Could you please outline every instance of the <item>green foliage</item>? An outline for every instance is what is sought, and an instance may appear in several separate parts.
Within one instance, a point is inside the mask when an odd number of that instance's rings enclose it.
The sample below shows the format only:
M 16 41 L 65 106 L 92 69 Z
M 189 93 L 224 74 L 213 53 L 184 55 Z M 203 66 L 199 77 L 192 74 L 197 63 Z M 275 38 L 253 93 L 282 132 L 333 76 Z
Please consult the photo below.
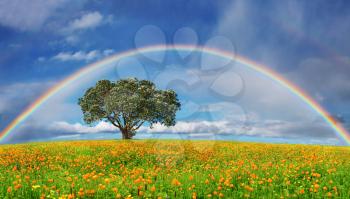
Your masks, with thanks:
M 82 98 L 80 98 L 78 103 L 81 107 L 84 117 L 84 121 L 88 124 L 92 124 L 101 120 L 110 122 L 115 126 L 119 128 L 122 133 L 124 139 L 130 139 L 145 122 L 148 122 L 151 126 L 157 122 L 166 126 L 171 126 L 175 125 L 176 112 L 179 110 L 181 105 L 177 97 L 177 94 L 172 90 L 158 90 L 152 81 L 145 80 L 139 80 L 135 78 L 130 78 L 128 79 L 123 79 L 116 82 L 112 82 L 108 80 L 102 80 L 97 82 L 95 86 L 88 89 Z
M 297 198 L 321 199 L 332 198 L 350 199 L 350 152 L 349 147 L 343 147 L 255 143 L 248 143 L 224 141 L 158 140 L 104 141 L 79 141 L 0 145 L 0 198 L 8 199 L 37 198 L 76 198 L 83 199 L 102 198 L 132 198 L 136 199 L 147 198 L 152 199 L 161 198 L 196 198 L 200 199 L 209 198 Z

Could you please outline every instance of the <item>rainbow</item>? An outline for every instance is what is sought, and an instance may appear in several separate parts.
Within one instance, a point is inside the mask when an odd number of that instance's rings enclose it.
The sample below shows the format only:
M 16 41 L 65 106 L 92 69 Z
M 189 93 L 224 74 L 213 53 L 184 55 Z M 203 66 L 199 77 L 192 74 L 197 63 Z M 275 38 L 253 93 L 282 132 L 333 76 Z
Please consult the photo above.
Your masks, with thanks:
M 350 146 L 350 135 L 340 123 L 336 122 L 334 118 L 312 98 L 304 91 L 289 81 L 279 74 L 265 66 L 239 55 L 235 55 L 230 52 L 217 49 L 190 45 L 156 45 L 137 49 L 134 49 L 113 55 L 84 67 L 67 77 L 51 88 L 33 102 L 6 127 L 0 132 L 0 142 L 3 142 L 6 137 L 20 124 L 28 118 L 32 114 L 46 101 L 60 91 L 81 78 L 105 66 L 123 58 L 136 55 L 140 53 L 145 53 L 165 51 L 170 50 L 185 51 L 190 52 L 194 51 L 203 52 L 213 55 L 228 59 L 232 59 L 268 77 L 288 89 L 292 93 L 298 97 L 303 101 L 324 119 L 335 131 L 337 135 L 341 138 Z

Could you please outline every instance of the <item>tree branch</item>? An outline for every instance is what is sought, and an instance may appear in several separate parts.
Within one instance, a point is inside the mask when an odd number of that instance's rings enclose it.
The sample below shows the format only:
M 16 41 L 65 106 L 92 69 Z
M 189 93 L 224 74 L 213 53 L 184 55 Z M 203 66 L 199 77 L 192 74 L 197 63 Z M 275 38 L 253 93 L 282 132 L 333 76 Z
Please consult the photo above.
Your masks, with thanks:
M 143 124 L 145 122 L 143 121 L 138 125 L 137 124 L 136 128 L 132 128 L 133 132 L 134 131 L 138 130 Z
M 120 126 L 114 122 L 114 121 L 109 118 L 108 119 L 109 123 L 110 122 L 116 127 L 120 128 Z
M 117 116 L 115 119 L 119 126 L 122 127 L 120 120 Z
M 117 120 L 116 119 L 117 123 L 116 125 L 115 121 L 110 117 L 107 117 L 108 121 L 109 121 L 115 126 L 119 128 L 119 129 L 123 127 L 121 126 L 119 121 Z

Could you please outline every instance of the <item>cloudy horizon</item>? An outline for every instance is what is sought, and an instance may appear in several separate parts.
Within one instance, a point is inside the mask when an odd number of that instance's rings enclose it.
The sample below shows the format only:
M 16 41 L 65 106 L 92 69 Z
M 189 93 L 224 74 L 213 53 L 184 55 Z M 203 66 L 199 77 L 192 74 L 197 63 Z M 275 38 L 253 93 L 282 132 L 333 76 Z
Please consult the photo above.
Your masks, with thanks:
M 66 77 L 85 66 L 116 53 L 151 45 L 188 44 L 216 48 L 241 55 L 271 68 L 304 90 L 350 131 L 350 110 L 348 109 L 350 96 L 350 40 L 346 35 L 350 31 L 348 5 L 347 0 L 334 3 L 323 1 L 316 6 L 310 2 L 294 1 L 268 1 L 264 4 L 253 1 L 208 2 L 203 4 L 191 1 L 181 8 L 175 2 L 164 2 L 158 5 L 130 2 L 109 1 L 102 3 L 98 1 L 90 3 L 83 1 L 54 0 L 50 1 L 38 0 L 31 2 L 20 0 L 2 0 L 0 4 L 0 46 L 5 50 L 0 53 L 0 130 L 4 129 L 8 124 L 39 96 Z M 159 87 L 175 89 L 179 94 L 183 107 L 177 117 L 178 122 L 174 127 L 166 128 L 157 124 L 153 130 L 144 125 L 140 130 L 141 135 L 150 135 L 165 132 L 169 134 L 184 134 L 208 138 L 212 135 L 231 135 L 233 139 L 249 137 L 248 141 L 283 139 L 298 143 L 317 143 L 343 145 L 344 141 L 340 139 L 326 122 L 303 102 L 280 85 L 236 62 L 200 52 L 159 52 L 137 55 L 123 59 L 94 74 L 90 74 L 53 97 L 44 104 L 23 123 L 17 127 L 5 142 L 20 142 L 50 139 L 59 139 L 65 136 L 77 138 L 81 135 L 89 134 L 90 138 L 111 138 L 107 134 L 113 134 L 117 130 L 109 124 L 101 122 L 89 127 L 84 124 L 77 100 L 86 89 L 102 78 L 113 80 L 131 76 L 154 81 Z M 142 9 L 148 7 L 147 12 Z

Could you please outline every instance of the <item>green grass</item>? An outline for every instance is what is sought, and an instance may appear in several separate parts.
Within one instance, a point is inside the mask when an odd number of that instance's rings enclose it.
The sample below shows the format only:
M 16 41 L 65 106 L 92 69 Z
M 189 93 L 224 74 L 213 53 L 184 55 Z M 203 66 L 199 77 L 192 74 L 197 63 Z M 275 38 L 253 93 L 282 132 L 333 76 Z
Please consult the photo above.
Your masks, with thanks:
M 0 146 L 0 198 L 122 198 L 220 198 L 246 197 L 255 198 L 323 198 L 327 197 L 344 198 L 350 198 L 350 147 L 274 144 L 245 143 L 221 141 L 190 141 L 168 140 L 132 140 L 130 141 L 81 141 L 37 143 L 9 145 Z

